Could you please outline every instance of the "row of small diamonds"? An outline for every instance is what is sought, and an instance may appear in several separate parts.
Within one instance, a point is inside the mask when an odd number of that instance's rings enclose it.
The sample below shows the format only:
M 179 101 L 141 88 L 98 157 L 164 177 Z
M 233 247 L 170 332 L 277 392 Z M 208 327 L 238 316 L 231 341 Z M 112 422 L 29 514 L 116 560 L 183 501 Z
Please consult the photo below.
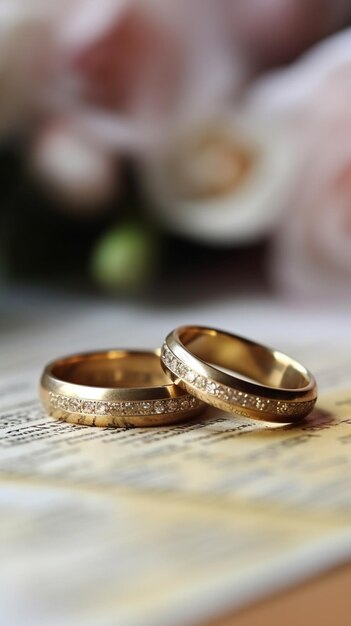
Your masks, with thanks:
M 161 358 L 166 367 L 174 374 L 191 386 L 200 391 L 206 392 L 220 399 L 241 407 L 255 409 L 263 412 L 272 413 L 272 412 L 284 415 L 296 414 L 296 410 L 302 414 L 306 413 L 312 409 L 315 401 L 295 402 L 288 403 L 283 401 L 271 400 L 243 392 L 231 389 L 231 388 L 200 375 L 180 361 L 168 347 L 165 343 L 162 349 Z
M 194 408 L 200 405 L 200 401 L 189 395 L 184 395 L 183 397 L 160 400 L 120 402 L 92 401 L 87 399 L 77 399 L 50 392 L 50 404 L 55 409 L 61 409 L 68 412 L 95 415 L 114 415 L 118 416 L 131 415 L 149 415 L 169 413 L 184 412 Z

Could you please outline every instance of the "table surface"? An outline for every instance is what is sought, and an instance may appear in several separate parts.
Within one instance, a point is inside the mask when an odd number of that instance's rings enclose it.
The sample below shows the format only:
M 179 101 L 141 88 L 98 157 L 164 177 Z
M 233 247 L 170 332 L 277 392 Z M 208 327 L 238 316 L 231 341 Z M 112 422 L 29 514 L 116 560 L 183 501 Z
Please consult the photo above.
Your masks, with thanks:
M 229 613 L 211 621 L 203 622 L 196 626 L 274 626 L 284 624 L 284 626 L 333 626 L 349 626 L 351 622 L 351 564 L 346 564 L 323 574 L 304 583 L 256 603 L 239 612 Z

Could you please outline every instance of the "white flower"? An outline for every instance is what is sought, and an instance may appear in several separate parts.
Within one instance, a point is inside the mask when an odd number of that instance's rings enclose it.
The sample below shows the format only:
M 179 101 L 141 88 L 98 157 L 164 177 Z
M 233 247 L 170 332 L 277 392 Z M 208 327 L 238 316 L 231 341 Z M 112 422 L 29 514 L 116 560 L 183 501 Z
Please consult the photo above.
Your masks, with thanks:
M 187 129 L 176 139 L 168 144 L 163 153 L 149 157 L 143 165 L 142 175 L 151 200 L 151 209 L 174 232 L 208 243 L 222 244 L 251 242 L 263 237 L 271 231 L 285 208 L 295 170 L 297 149 L 291 136 L 274 123 L 258 117 L 256 110 L 253 114 L 249 113 L 229 116 Z
M 303 147 L 303 153 L 294 191 L 288 211 L 277 233 L 275 252 L 272 264 L 272 270 L 283 290 L 309 298 L 351 298 L 351 60 L 351 28 L 318 46 L 290 69 L 262 82 L 256 94 L 260 106 L 265 112 L 279 119 L 295 133 Z
M 78 210 L 95 210 L 112 198 L 118 187 L 119 178 L 118 163 L 109 152 L 100 146 L 91 142 L 87 136 L 81 133 L 67 120 L 58 120 L 42 129 L 35 139 L 32 151 L 32 167 L 36 174 L 40 176 L 48 189 L 65 204 L 69 204 L 70 208 L 74 207 Z

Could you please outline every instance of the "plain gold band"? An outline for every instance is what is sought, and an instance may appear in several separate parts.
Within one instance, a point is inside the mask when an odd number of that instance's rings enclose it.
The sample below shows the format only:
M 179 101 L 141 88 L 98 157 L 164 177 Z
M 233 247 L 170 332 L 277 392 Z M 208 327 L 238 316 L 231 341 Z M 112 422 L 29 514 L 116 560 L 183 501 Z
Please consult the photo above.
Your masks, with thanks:
M 301 364 L 284 353 L 267 347 L 236 335 L 210 328 L 194 326 L 185 326 L 176 329 L 167 336 L 161 355 L 164 370 L 176 384 L 199 399 L 220 409 L 256 419 L 284 423 L 299 421 L 310 413 L 317 399 L 317 386 L 313 375 Z
M 148 426 L 171 424 L 191 417 L 199 412 L 203 407 L 203 403 L 172 383 L 162 370 L 160 360 L 160 351 L 140 351 L 113 350 L 101 352 L 79 354 L 59 359 L 48 364 L 43 373 L 40 385 L 40 394 L 43 404 L 50 416 L 72 423 L 105 427 Z

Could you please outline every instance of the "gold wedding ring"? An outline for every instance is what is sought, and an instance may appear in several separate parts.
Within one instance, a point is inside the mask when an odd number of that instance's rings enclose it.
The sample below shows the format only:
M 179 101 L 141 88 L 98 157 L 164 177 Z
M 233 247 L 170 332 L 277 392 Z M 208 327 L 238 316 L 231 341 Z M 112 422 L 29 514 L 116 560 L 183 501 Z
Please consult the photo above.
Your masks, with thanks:
M 235 335 L 211 328 L 194 326 L 185 326 L 176 329 L 167 336 L 161 355 L 162 364 L 165 372 L 171 377 L 172 381 L 197 398 L 220 409 L 259 420 L 284 423 L 299 421 L 310 413 L 317 399 L 317 386 L 313 375 L 301 364 L 283 353 Z
M 73 423 L 97 426 L 147 426 L 171 424 L 196 415 L 203 407 L 203 403 L 172 383 L 162 370 L 160 362 L 160 351 L 138 351 L 113 350 L 107 351 L 74 355 L 51 362 L 45 369 L 41 378 L 40 393 L 42 401 L 50 416 Z

